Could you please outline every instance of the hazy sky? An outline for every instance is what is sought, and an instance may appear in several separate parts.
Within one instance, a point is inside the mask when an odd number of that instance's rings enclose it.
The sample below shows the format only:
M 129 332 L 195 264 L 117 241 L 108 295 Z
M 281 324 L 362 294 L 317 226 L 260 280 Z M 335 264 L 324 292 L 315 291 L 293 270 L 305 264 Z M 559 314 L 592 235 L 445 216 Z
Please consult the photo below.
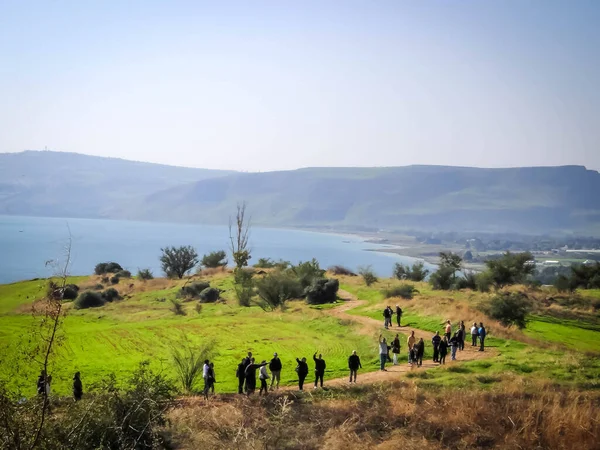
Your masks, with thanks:
M 0 0 L 0 153 L 42 148 L 180 165 L 255 171 L 315 166 L 365 166 L 438 164 L 494 167 L 503 166 L 580 164 L 600 170 L 600 0 L 466 0 L 220 1 L 85 0 L 53 1 Z

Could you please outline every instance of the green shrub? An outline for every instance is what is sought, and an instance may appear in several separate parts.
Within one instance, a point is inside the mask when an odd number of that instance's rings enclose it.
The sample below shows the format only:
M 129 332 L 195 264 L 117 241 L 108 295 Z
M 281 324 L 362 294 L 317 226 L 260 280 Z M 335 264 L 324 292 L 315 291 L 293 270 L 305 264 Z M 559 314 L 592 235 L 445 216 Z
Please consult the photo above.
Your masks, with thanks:
M 202 304 L 200 302 L 196 302 L 195 307 L 195 311 L 199 314 L 201 314 L 202 310 Z
M 146 268 L 147 269 L 139 269 L 136 277 L 140 280 L 146 281 L 147 280 L 152 280 L 154 277 L 152 272 L 150 269 Z
M 101 293 L 93 291 L 86 291 L 78 295 L 78 296 L 74 303 L 76 309 L 85 309 L 95 307 L 99 307 L 103 306 L 106 302 L 105 298 Z
M 359 267 L 358 273 L 361 275 L 366 285 L 369 286 L 378 281 L 378 279 L 373 271 L 371 266 L 361 266 L 363 267 Z
M 314 280 L 320 279 L 325 275 L 325 270 L 321 269 L 318 261 L 314 257 L 311 261 L 301 262 L 295 266 L 293 266 L 289 269 L 298 280 L 303 288 L 310 286 Z
M 408 280 L 418 282 L 422 281 L 426 278 L 430 271 L 424 267 L 424 262 L 419 261 L 413 264 L 411 269 L 408 265 L 404 265 L 400 263 L 396 263 L 394 267 L 394 277 L 400 280 Z
M 200 302 L 205 303 L 213 303 L 217 301 L 219 299 L 220 293 L 219 289 L 214 288 L 210 287 L 207 287 L 199 294 Z
M 386 298 L 396 297 L 400 297 L 406 299 L 412 299 L 414 294 L 419 292 L 413 285 L 409 284 L 404 284 L 388 289 L 383 292 Z
M 274 261 L 270 258 L 259 258 L 258 262 L 252 267 L 264 269 L 269 268 L 273 268 L 283 270 L 287 269 L 293 265 L 289 261 L 285 261 L 281 259 L 277 261 Z
M 177 299 L 170 299 L 172 306 L 170 309 L 175 315 L 186 315 L 186 313 L 183 307 L 183 305 L 181 301 Z
M 77 297 L 79 292 L 79 288 L 77 285 L 73 284 L 69 284 L 64 287 L 62 298 L 65 300 L 75 300 Z
M 483 292 L 489 292 L 492 286 L 493 282 L 490 272 L 485 271 L 485 272 L 480 273 L 475 276 L 476 287 L 478 291 Z
M 453 285 L 455 280 L 454 276 L 456 271 L 453 268 L 445 266 L 440 266 L 437 271 L 433 273 L 430 277 L 429 281 L 432 286 L 434 290 L 449 290 Z
M 527 296 L 521 293 L 499 293 L 491 299 L 489 303 L 484 306 L 484 312 L 490 317 L 499 321 L 506 326 L 514 325 L 521 329 L 526 327 L 526 318 L 532 307 L 531 303 Z
M 512 253 L 507 251 L 501 258 L 493 260 L 488 260 L 485 264 L 487 265 L 493 285 L 497 288 L 502 288 L 503 286 L 524 283 L 528 276 L 532 275 L 535 271 L 535 264 L 530 263 L 534 258 L 532 254 L 528 252 L 520 253 Z
M 93 290 L 103 290 L 105 285 L 97 283 L 99 284 L 94 285 Z
M 110 283 L 114 285 L 114 284 L 118 284 L 120 280 L 119 276 L 115 275 L 110 278 Z
M 116 273 L 124 269 L 117 263 L 115 262 L 107 262 L 105 263 L 100 263 L 95 266 L 95 274 L 97 275 L 101 275 L 109 273 Z
M 343 266 L 339 265 L 335 265 L 328 268 L 328 271 L 335 275 L 342 276 L 340 275 L 351 276 L 356 276 L 356 274 L 349 269 Z
M 222 250 L 203 255 L 201 260 L 200 265 L 206 268 L 213 268 L 224 267 L 227 265 L 228 261 L 226 257 L 226 252 Z
M 275 272 L 265 276 L 255 282 L 256 292 L 259 299 L 256 303 L 264 310 L 271 311 L 279 307 L 283 309 L 287 300 L 303 297 L 303 289 L 299 281 L 291 273 Z
M 305 290 L 306 299 L 308 304 L 317 304 L 332 303 L 336 301 L 337 296 L 337 292 L 339 288 L 339 281 L 336 279 L 331 279 L 321 278 L 313 281 L 313 283 L 307 288 Z
M 103 298 L 107 301 L 105 302 L 111 302 L 120 298 L 118 291 L 114 288 L 110 288 L 108 289 L 102 293 Z
M 249 307 L 255 294 L 254 287 L 253 272 L 242 267 L 236 267 L 234 270 L 234 292 L 240 306 Z
M 202 291 L 210 287 L 209 282 L 203 281 L 194 282 L 189 284 L 182 287 L 179 294 L 180 297 L 191 298 L 199 298 Z
M 120 270 L 114 275 L 120 278 L 131 278 L 131 272 L 127 270 Z

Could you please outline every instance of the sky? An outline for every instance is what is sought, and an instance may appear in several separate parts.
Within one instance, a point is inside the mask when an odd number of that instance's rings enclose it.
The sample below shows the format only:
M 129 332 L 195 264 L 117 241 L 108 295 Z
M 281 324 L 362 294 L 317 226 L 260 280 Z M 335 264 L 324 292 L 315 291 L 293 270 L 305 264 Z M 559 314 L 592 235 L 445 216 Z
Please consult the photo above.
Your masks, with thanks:
M 396 166 L 419 164 L 502 167 L 577 164 L 600 170 L 600 0 L 464 0 L 224 1 L 0 0 L 0 152 L 47 149 L 185 166 L 252 171 L 264 171 L 320 166 Z

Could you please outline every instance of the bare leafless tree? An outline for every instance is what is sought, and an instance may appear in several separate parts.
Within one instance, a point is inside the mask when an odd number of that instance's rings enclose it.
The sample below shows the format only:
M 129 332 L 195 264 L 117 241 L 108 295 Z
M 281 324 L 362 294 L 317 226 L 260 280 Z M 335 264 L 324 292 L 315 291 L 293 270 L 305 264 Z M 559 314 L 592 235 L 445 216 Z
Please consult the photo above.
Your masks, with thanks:
M 55 276 L 58 280 L 49 282 L 47 293 L 43 301 L 33 305 L 33 313 L 41 316 L 41 322 L 39 328 L 39 343 L 34 352 L 34 361 L 40 364 L 44 379 L 44 388 L 48 381 L 48 368 L 53 351 L 59 339 L 59 331 L 64 318 L 63 307 L 63 295 L 67 286 L 71 258 L 72 238 L 69 226 L 67 225 L 69 237 L 64 249 L 63 260 L 55 260 L 47 261 L 45 265 L 55 267 Z M 47 389 L 43 388 L 42 401 L 39 417 L 39 421 L 29 448 L 33 449 L 38 445 L 48 411 L 49 401 Z
M 250 254 L 250 250 L 248 246 L 250 230 L 250 220 L 246 218 L 246 203 L 237 203 L 237 212 L 235 222 L 230 218 L 229 222 L 230 248 L 236 268 L 240 269 L 248 265 L 248 262 L 251 257 Z

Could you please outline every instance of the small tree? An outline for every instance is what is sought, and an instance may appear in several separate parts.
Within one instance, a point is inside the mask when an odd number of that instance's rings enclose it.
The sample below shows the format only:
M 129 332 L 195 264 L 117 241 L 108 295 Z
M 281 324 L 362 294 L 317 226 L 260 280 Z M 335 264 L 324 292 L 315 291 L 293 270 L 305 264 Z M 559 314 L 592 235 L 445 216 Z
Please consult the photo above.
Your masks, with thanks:
M 300 298 L 303 294 L 303 289 L 299 281 L 288 273 L 278 272 L 267 275 L 255 282 L 257 296 L 260 298 L 256 303 L 265 311 L 272 311 L 278 308 L 284 309 L 286 301 L 296 298 Z
M 432 274 L 429 280 L 430 283 L 435 290 L 450 290 L 454 283 L 454 277 L 455 271 L 450 267 L 444 266 L 440 266 L 437 271 Z
M 310 304 L 317 304 L 332 303 L 336 301 L 337 297 L 337 292 L 339 288 L 339 281 L 336 279 L 330 279 L 323 278 L 314 280 L 312 284 L 305 289 L 306 301 Z
M 420 261 L 415 263 L 414 263 L 409 273 L 409 278 L 411 281 L 418 282 L 422 281 L 426 278 L 430 271 L 424 267 L 424 262 Z
M 251 258 L 251 254 L 249 246 L 249 239 L 250 225 L 249 221 L 246 217 L 246 203 L 237 204 L 237 210 L 235 222 L 230 219 L 229 225 L 230 241 L 230 250 L 235 264 L 234 275 L 234 292 L 240 306 L 250 306 L 252 298 L 254 296 L 253 279 L 252 281 L 253 273 L 244 269 Z
M 146 268 L 147 269 L 139 269 L 137 274 L 137 278 L 144 281 L 153 279 L 154 277 L 152 272 L 150 269 Z
M 531 303 L 526 295 L 519 293 L 500 293 L 492 298 L 489 304 L 485 309 L 487 314 L 491 317 L 499 321 L 506 326 L 514 325 L 521 329 L 526 327 L 526 318 L 532 307 Z
M 325 270 L 321 269 L 318 261 L 314 258 L 310 261 L 300 262 L 296 265 L 291 267 L 290 271 L 299 281 L 303 288 L 305 288 L 312 284 L 314 280 L 321 279 L 325 275 Z
M 187 393 L 191 393 L 197 381 L 202 375 L 202 368 L 205 360 L 209 360 L 213 358 L 215 354 L 215 341 L 211 340 L 197 346 L 192 345 L 190 341 L 184 338 L 183 344 L 179 343 L 171 345 L 171 355 L 178 377 L 183 389 Z
M 500 259 L 485 261 L 493 283 L 496 288 L 501 288 L 507 285 L 522 283 L 526 281 L 527 277 L 535 272 L 535 264 L 531 262 L 534 256 L 529 252 L 517 253 L 506 252 Z
M 372 269 L 372 266 L 361 266 L 363 267 L 359 267 L 358 273 L 361 275 L 366 285 L 369 286 L 378 281 L 378 279 Z
M 200 265 L 206 268 L 215 268 L 224 267 L 227 265 L 228 261 L 226 257 L 226 252 L 222 250 L 218 251 L 215 251 L 208 254 L 203 255 Z
M 167 276 L 171 278 L 176 277 L 180 279 L 187 273 L 193 269 L 198 263 L 198 255 L 195 249 L 191 246 L 186 246 L 176 247 L 170 246 L 172 247 L 161 248 L 162 254 L 160 258 L 162 269 Z

